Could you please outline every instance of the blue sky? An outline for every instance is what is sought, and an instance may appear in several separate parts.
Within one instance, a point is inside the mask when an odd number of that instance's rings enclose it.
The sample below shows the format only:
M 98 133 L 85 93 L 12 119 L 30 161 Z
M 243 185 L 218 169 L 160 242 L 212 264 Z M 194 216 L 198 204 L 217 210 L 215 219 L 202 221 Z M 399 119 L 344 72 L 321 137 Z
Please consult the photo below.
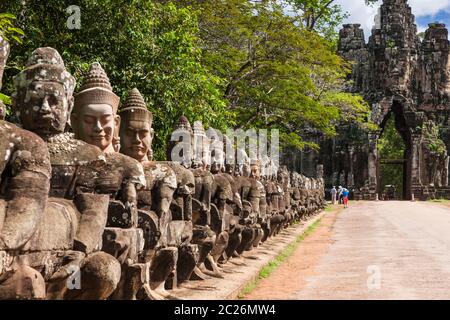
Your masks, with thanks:
M 450 24 L 450 0 L 409 0 L 408 2 L 412 9 L 413 14 L 416 16 L 416 22 L 419 32 L 424 31 L 430 22 L 444 22 L 449 28 Z M 363 0 L 336 0 L 342 7 L 346 11 L 350 14 L 350 18 L 346 19 L 345 23 L 360 23 L 364 29 L 366 38 L 370 35 L 370 31 L 374 23 L 374 18 L 377 12 L 379 5 L 383 1 L 379 1 L 379 4 L 371 7 L 366 6 Z

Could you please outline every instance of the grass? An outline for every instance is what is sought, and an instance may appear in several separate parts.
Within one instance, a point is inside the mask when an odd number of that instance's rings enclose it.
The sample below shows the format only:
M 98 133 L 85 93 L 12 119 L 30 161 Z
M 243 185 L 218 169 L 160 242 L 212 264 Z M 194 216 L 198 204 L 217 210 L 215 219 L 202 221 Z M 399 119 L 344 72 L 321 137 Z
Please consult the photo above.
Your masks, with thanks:
M 436 203 L 445 204 L 450 204 L 450 200 L 446 199 L 430 199 L 432 200 L 428 200 L 428 202 Z
M 263 267 L 260 271 L 257 279 L 248 284 L 239 294 L 237 298 L 242 299 L 247 295 L 251 293 L 258 285 L 261 280 L 268 277 L 296 250 L 299 244 L 319 226 L 322 218 L 316 221 L 311 225 L 301 234 L 275 258 Z M 334 210 L 333 205 L 331 210 L 327 210 L 329 206 L 324 210 L 329 212 Z
M 329 205 L 328 203 L 324 210 L 326 212 L 330 212 L 334 211 L 339 208 L 339 205 L 337 204 L 333 205 L 329 203 Z

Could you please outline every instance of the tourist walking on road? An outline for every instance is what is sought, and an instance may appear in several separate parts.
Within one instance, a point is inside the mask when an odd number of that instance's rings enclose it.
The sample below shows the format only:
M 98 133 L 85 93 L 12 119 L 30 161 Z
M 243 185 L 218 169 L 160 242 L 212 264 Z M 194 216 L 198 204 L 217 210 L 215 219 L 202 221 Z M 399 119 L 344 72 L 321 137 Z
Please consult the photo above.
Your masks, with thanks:
M 337 204 L 336 203 L 336 201 L 337 191 L 335 186 L 332 186 L 334 187 L 330 190 L 331 196 L 331 200 L 333 205 Z
M 338 197 L 338 203 L 341 204 L 343 203 L 343 197 L 342 193 L 343 191 L 343 187 L 341 186 L 340 185 L 337 191 Z
M 344 188 L 342 193 L 343 197 L 344 208 L 348 208 L 349 196 L 349 190 L 345 188 Z

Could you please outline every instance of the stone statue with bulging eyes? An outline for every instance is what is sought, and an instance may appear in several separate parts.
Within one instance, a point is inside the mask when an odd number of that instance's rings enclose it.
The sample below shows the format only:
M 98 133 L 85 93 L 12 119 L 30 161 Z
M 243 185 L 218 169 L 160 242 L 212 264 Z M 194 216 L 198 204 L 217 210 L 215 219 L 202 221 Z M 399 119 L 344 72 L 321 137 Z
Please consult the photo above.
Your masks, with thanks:
M 213 231 L 211 209 L 214 209 L 213 216 L 219 216 L 218 209 L 212 202 L 212 194 L 214 186 L 214 176 L 209 170 L 211 165 L 210 140 L 206 134 L 201 121 L 195 121 L 193 127 L 193 136 L 191 148 L 192 148 L 192 166 L 191 170 L 195 178 L 195 190 L 193 204 L 193 221 L 194 225 L 193 242 L 199 245 L 199 260 L 193 274 L 192 279 L 206 279 L 205 275 L 222 278 L 223 276 L 217 267 L 216 263 L 211 255 L 212 251 L 218 242 L 217 233 Z M 212 265 L 212 272 L 206 267 L 205 262 Z M 223 240 L 218 241 L 223 243 Z
M 14 78 L 15 92 L 13 96 L 13 110 L 25 129 L 32 131 L 41 137 L 46 142 L 49 152 L 52 171 L 48 203 L 32 237 L 22 248 L 22 252 L 30 252 L 23 257 L 27 264 L 40 271 L 46 282 L 46 299 L 106 299 L 117 287 L 120 277 L 120 265 L 114 257 L 100 250 L 107 217 L 109 197 L 95 192 L 99 181 L 94 172 L 105 165 L 105 158 L 100 149 L 74 138 L 66 129 L 73 104 L 73 92 L 76 80 L 69 74 L 59 53 L 53 48 L 37 48 L 31 55 L 24 70 Z M 69 290 L 66 281 L 78 271 L 81 271 L 81 290 Z

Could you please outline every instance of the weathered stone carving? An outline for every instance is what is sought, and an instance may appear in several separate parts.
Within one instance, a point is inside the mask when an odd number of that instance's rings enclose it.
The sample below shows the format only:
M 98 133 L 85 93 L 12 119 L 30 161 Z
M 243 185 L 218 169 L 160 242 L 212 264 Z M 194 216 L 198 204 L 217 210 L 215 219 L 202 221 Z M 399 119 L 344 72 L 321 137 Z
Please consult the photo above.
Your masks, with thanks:
M 422 41 L 417 34 L 417 28 L 407 0 L 384 0 L 377 17 L 378 22 L 372 30 L 372 34 L 366 44 L 363 31 L 359 24 L 346 24 L 340 32 L 339 53 L 347 60 L 353 62 L 352 83 L 348 91 L 362 94 L 372 108 L 372 120 L 382 129 L 391 114 L 395 119 L 395 125 L 405 144 L 405 180 L 403 192 L 405 199 L 418 198 L 422 198 L 424 188 L 429 188 L 429 184 L 438 185 L 439 193 L 450 195 L 442 181 L 449 180 L 446 156 L 436 157 L 423 145 L 424 137 L 421 128 L 425 122 L 431 121 L 440 127 L 439 138 L 443 140 L 448 151 L 450 144 L 450 137 L 448 133 L 450 66 L 448 32 L 443 23 L 430 23 Z M 377 150 L 377 142 L 382 131 L 376 131 L 368 134 L 356 133 L 354 128 L 344 127 L 342 138 L 333 142 L 324 142 L 320 158 L 325 166 L 325 176 L 328 185 L 343 185 L 355 187 L 355 195 L 367 199 L 375 199 L 375 194 L 380 191 L 379 157 Z M 342 173 L 343 181 L 337 181 L 334 177 Z M 435 169 L 426 167 L 432 162 Z M 444 171 L 447 176 L 442 178 Z
M 192 238 L 192 221 L 182 218 L 174 221 L 170 208 L 177 185 L 177 178 L 175 172 L 168 164 L 151 161 L 151 145 L 153 136 L 152 121 L 152 115 L 147 109 L 143 98 L 137 89 L 130 90 L 129 96 L 121 112 L 122 120 L 121 131 L 122 153 L 132 157 L 139 161 L 143 166 L 147 184 L 145 188 L 138 192 L 139 225 L 144 231 L 146 243 L 145 245 L 144 260 L 150 263 L 150 290 L 154 290 L 162 296 L 168 296 L 164 289 L 165 283 L 171 273 L 176 273 L 176 269 L 178 257 L 178 247 L 187 246 Z M 182 249 L 184 253 L 193 251 Z M 184 262 L 185 257 L 181 256 L 181 261 Z M 184 206 L 179 209 L 185 210 Z
M 12 110 L 24 129 L 0 120 L 0 171 L 0 299 L 177 299 L 170 290 L 189 279 L 200 280 L 210 276 L 225 277 L 221 267 L 230 259 L 237 258 L 244 264 L 245 251 L 249 251 L 296 220 L 323 207 L 323 178 L 312 179 L 277 168 L 269 158 L 250 160 L 243 149 L 236 150 L 245 162 L 236 164 L 225 160 L 225 144 L 231 143 L 225 136 L 210 129 L 206 135 L 201 122 L 195 122 L 193 131 L 185 116 L 180 119 L 179 127 L 189 139 L 185 142 L 188 147 L 180 162 L 157 162 L 152 159 L 152 115 L 147 109 L 143 98 L 137 89 L 131 90 L 118 117 L 117 112 L 119 99 L 113 92 L 107 75 L 98 63 L 92 65 L 77 95 L 73 98 L 75 79 L 68 73 L 58 52 L 51 48 L 39 48 L 33 52 L 25 68 L 15 79 Z M 444 174 L 442 167 L 435 167 L 435 182 Z M 81 276 L 81 289 L 67 285 Z
M 119 99 L 113 92 L 108 77 L 100 64 L 94 62 L 85 78 L 80 92 L 75 96 L 75 106 L 71 118 L 73 125 L 75 136 L 101 149 L 105 157 L 106 163 L 96 173 L 100 182 L 96 187 L 97 192 L 108 195 L 110 199 L 109 203 L 107 227 L 103 236 L 103 250 L 115 256 L 122 265 L 122 274 L 120 283 L 112 298 L 117 299 L 135 299 L 140 286 L 148 283 L 148 265 L 139 263 L 139 258 L 144 248 L 143 230 L 138 227 L 137 191 L 146 185 L 143 169 L 140 163 L 132 158 L 117 152 L 114 147 L 114 137 L 118 136 L 120 118 L 117 114 Z
M 32 133 L 0 120 L 0 172 L 0 232 L 0 299 L 45 299 L 45 281 L 40 273 L 22 261 L 19 253 L 32 238 L 38 227 L 46 207 L 50 183 L 51 168 L 48 152 L 45 144 L 39 137 Z
M 105 163 L 100 150 L 75 139 L 69 134 L 64 132 L 69 118 L 73 103 L 72 95 L 76 80 L 68 73 L 58 52 L 51 48 L 39 48 L 32 53 L 26 68 L 15 79 L 16 91 L 13 96 L 13 110 L 21 121 L 23 127 L 38 134 L 47 143 L 52 171 L 49 201 L 35 233 L 23 250 L 33 252 L 24 258 L 33 268 L 41 271 L 47 283 L 47 298 L 60 299 L 78 298 L 83 299 L 106 299 L 116 287 L 120 276 L 120 266 L 113 257 L 99 250 L 107 216 L 108 197 L 94 192 L 97 181 L 91 172 Z M 81 270 L 81 290 L 70 290 L 66 287 L 66 279 L 77 270 Z M 51 260 L 55 268 L 48 268 Z

